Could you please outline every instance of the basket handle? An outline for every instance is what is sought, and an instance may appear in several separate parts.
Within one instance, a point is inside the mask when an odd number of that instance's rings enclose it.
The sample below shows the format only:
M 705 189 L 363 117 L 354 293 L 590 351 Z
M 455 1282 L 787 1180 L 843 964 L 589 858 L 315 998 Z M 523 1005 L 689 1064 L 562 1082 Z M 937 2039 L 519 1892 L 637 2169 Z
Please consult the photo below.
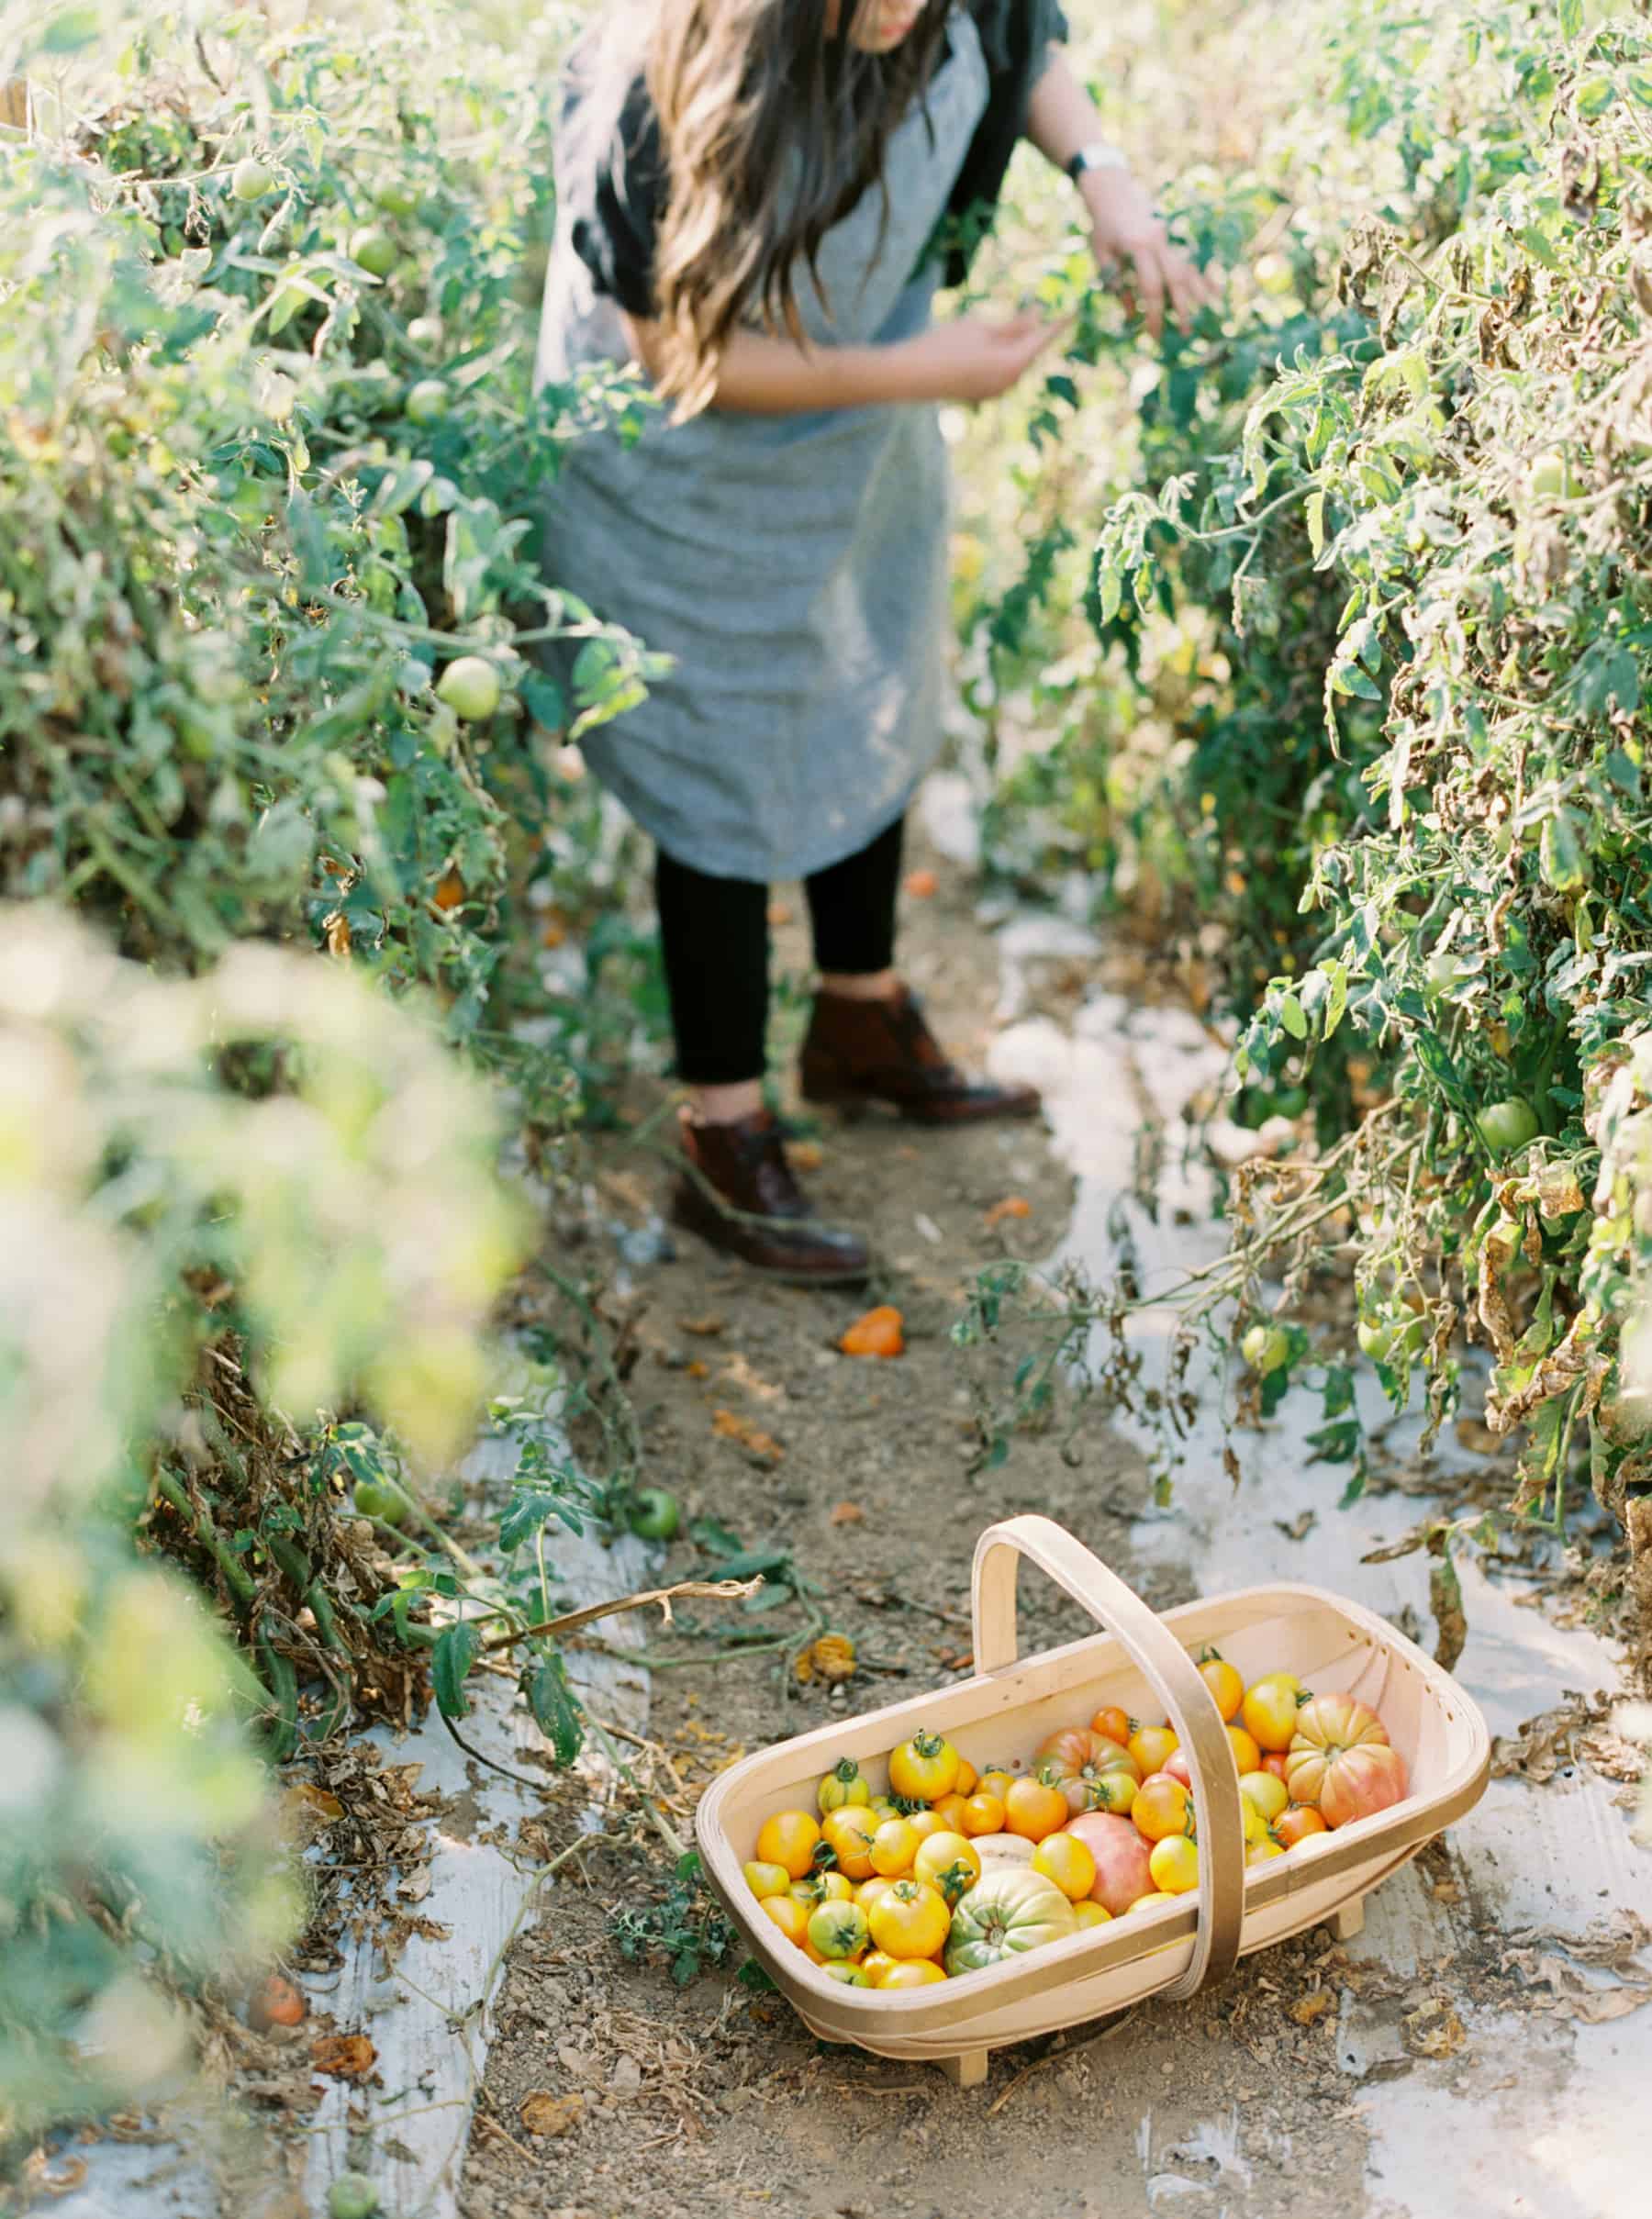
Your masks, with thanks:
M 1144 1602 L 1079 1541 L 1048 1518 L 1022 1514 L 989 1527 L 977 1543 L 972 1577 L 975 1667 L 979 1674 L 1005 1669 L 1018 1659 L 1016 1586 L 1020 1557 L 1025 1555 L 1118 1639 L 1163 1700 L 1189 1761 L 1200 1847 L 1199 1916 L 1191 1961 L 1184 1977 L 1162 1992 L 1177 2000 L 1228 1977 L 1238 1957 L 1243 1920 L 1245 1849 L 1236 1764 L 1218 1708 L 1189 1653 Z

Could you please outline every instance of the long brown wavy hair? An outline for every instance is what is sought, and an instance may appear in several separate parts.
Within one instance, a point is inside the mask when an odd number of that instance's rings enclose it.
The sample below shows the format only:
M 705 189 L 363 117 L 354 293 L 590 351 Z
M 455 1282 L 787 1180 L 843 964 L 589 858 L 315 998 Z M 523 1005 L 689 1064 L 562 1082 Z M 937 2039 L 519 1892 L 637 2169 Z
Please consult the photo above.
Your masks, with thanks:
M 659 345 L 653 365 L 657 388 L 685 417 L 703 409 L 714 394 L 722 353 L 736 325 L 755 316 L 767 329 L 802 339 L 794 284 L 800 267 L 818 280 L 818 252 L 827 231 L 874 185 L 887 194 L 883 164 L 891 132 L 929 84 L 942 50 L 952 0 L 927 0 L 918 26 L 896 50 L 880 55 L 854 47 L 849 33 L 877 0 L 843 0 L 837 30 L 827 32 L 830 0 L 650 0 L 643 75 L 661 133 L 670 188 L 655 242 L 654 284 Z

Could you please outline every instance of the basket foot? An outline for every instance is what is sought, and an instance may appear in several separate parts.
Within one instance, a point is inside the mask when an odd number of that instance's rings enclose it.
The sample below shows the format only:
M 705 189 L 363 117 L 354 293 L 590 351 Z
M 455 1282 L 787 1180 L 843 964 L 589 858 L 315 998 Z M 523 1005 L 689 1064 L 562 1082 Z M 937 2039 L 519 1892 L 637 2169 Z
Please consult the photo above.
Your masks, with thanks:
M 1337 1942 L 1346 1942 L 1360 1934 L 1365 1924 L 1365 1909 L 1363 1896 L 1339 1908 L 1326 1923 L 1331 1936 Z
M 961 2089 L 968 2089 L 983 2085 L 988 2079 L 989 2053 L 984 2048 L 937 2060 L 953 2086 Z

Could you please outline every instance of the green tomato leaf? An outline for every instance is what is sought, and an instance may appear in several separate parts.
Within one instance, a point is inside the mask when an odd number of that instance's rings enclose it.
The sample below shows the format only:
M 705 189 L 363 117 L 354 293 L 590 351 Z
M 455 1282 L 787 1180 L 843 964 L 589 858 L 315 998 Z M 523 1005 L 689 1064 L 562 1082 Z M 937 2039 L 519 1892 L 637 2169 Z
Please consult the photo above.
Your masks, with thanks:
M 464 1692 L 464 1682 L 481 1646 L 479 1633 L 474 1622 L 464 1621 L 447 1627 L 440 1636 L 431 1654 L 432 1684 L 441 1716 L 451 1719 L 462 1718 L 468 1714 L 468 1701 Z

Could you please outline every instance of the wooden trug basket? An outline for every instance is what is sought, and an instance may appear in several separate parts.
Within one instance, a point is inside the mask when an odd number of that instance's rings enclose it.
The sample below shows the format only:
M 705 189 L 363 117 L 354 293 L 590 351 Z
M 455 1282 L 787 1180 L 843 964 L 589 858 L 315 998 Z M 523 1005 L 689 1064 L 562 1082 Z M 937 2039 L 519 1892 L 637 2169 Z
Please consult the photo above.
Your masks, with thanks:
M 938 2060 L 960 2087 L 984 2080 L 990 2049 L 1101 2016 L 1156 1991 L 1181 1998 L 1226 1977 L 1238 1957 L 1326 1920 L 1340 1940 L 1360 1930 L 1365 1895 L 1477 1803 L 1489 1776 L 1490 1741 L 1483 1717 L 1453 1678 L 1377 1614 L 1313 1586 L 1258 1586 L 1155 1614 L 1080 1543 L 1047 1518 L 1022 1515 L 990 1527 L 977 1543 L 972 1577 L 976 1676 L 948 1689 L 822 1728 L 750 1756 L 719 1777 L 700 1801 L 695 1827 L 709 1881 L 755 1957 L 816 2035 L 896 2058 Z M 843 1756 L 856 1758 L 876 1793 L 887 1786 L 887 1754 L 919 1727 L 943 1733 L 979 1771 L 1007 1760 L 1024 1762 L 1053 1729 L 1083 1724 L 1104 1704 L 1167 1714 L 1190 1761 L 1200 1855 L 1199 1890 L 952 1982 L 902 1991 L 855 1988 L 832 1979 L 764 1917 L 742 1873 L 765 1820 L 788 1808 L 812 1809 L 818 1778 Z M 1248 1682 L 1269 1669 L 1289 1669 L 1317 1693 L 1349 1692 L 1377 1709 L 1407 1765 L 1410 1793 L 1395 1807 L 1307 1840 L 1283 1857 L 1245 1868 L 1236 1768 L 1219 1712 L 1192 1660 L 1206 1644 L 1218 1647 Z M 1100 1634 L 1018 1662 L 1016 1576 L 1025 1555 L 1096 1618 Z

